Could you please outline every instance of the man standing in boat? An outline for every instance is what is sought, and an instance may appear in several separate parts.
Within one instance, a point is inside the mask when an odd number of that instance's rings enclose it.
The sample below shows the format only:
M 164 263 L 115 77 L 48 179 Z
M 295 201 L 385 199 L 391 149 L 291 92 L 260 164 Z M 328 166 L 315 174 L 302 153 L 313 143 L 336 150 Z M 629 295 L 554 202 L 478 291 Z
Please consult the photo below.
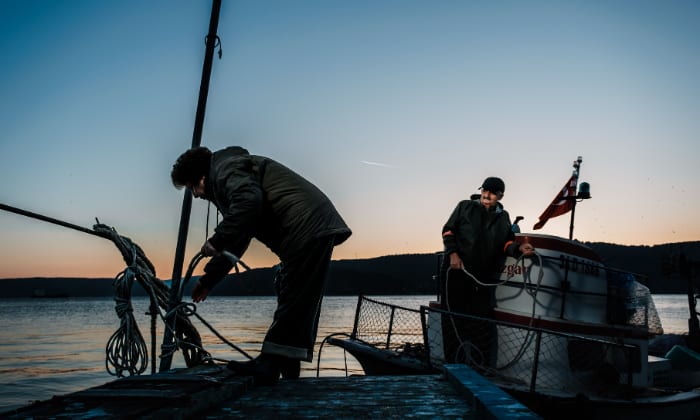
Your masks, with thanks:
M 503 180 L 497 177 L 487 177 L 481 185 L 481 193 L 458 203 L 442 230 L 444 249 L 443 263 L 441 269 L 441 302 L 443 309 L 485 318 L 492 318 L 495 300 L 493 279 L 506 255 L 517 257 L 522 255 L 529 256 L 534 253 L 534 247 L 528 243 L 516 243 L 509 215 L 500 202 L 504 195 L 505 187 Z M 445 357 L 448 362 L 467 362 L 471 364 L 487 366 L 494 364 L 496 339 L 494 324 L 487 322 L 461 320 L 456 317 L 444 323 L 443 328 Z
M 285 378 L 295 379 L 299 377 L 301 360 L 312 361 L 324 286 L 334 246 L 343 242 L 351 235 L 351 231 L 326 195 L 311 183 L 290 169 L 269 158 L 249 154 L 246 149 L 236 146 L 213 152 L 205 147 L 192 148 L 181 155 L 173 166 L 171 178 L 175 188 L 187 187 L 194 196 L 214 203 L 223 217 L 212 235 L 200 249 L 204 255 L 212 257 L 192 291 L 193 302 L 203 302 L 214 286 L 224 278 L 233 267 L 233 263 L 222 254 L 223 250 L 239 257 L 245 252 L 252 238 L 256 238 L 272 250 L 281 259 L 281 269 L 275 279 L 278 304 L 258 357 L 248 362 L 231 361 L 228 366 L 238 374 L 254 376 L 256 384 L 271 385 L 278 381 L 280 374 Z

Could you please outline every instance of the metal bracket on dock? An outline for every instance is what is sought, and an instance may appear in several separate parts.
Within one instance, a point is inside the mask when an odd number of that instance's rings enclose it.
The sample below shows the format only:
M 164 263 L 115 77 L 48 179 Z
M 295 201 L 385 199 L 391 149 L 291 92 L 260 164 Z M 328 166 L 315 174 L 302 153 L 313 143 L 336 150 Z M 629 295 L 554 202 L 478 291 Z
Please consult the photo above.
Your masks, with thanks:
M 540 419 L 540 417 L 500 388 L 466 365 L 462 364 L 449 364 L 444 366 L 446 376 L 449 381 L 468 397 L 472 399 L 472 407 L 494 419 L 516 418 L 525 419 Z

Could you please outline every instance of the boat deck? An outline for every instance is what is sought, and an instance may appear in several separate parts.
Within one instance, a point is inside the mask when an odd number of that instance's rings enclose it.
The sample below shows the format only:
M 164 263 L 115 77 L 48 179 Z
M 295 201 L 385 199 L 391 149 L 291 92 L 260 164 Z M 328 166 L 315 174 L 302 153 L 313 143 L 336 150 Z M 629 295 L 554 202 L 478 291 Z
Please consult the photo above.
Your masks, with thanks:
M 303 378 L 295 381 L 283 380 L 273 387 L 254 387 L 251 378 L 233 376 L 227 369 L 216 366 L 204 366 L 167 373 L 118 379 L 107 384 L 43 401 L 0 415 L 9 419 L 44 418 L 165 418 L 169 419 L 202 418 L 232 419 L 247 418 L 456 418 L 474 419 L 495 418 L 538 418 L 531 411 L 504 392 L 464 365 L 448 365 L 444 374 L 407 376 L 366 376 Z

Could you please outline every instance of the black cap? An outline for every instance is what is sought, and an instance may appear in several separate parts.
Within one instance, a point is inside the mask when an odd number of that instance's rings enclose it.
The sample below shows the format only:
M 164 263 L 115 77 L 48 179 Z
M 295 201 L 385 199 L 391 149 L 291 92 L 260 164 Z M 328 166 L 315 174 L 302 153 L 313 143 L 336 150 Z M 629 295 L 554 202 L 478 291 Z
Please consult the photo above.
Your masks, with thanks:
M 504 193 L 505 189 L 505 185 L 503 180 L 497 177 L 489 177 L 485 179 L 480 188 L 494 193 Z

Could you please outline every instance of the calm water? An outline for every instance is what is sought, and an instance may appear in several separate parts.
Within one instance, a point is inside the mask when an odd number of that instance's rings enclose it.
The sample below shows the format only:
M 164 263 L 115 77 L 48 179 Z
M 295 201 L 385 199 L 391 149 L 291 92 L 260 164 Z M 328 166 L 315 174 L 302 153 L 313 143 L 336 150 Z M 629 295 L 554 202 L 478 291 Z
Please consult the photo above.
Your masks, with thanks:
M 114 302 L 111 298 L 87 299 L 0 299 L 0 321 L 3 327 L 0 331 L 0 412 L 19 407 L 35 400 L 42 400 L 104 383 L 113 380 L 105 368 L 105 347 L 109 338 L 119 327 L 119 319 L 114 310 Z M 253 356 L 258 352 L 275 308 L 275 299 L 270 297 L 212 297 L 197 307 L 198 313 L 222 335 Z M 317 375 L 318 346 L 324 338 L 335 333 L 351 333 L 357 298 L 353 297 L 325 297 L 319 327 L 317 348 L 313 363 L 302 363 L 302 377 Z M 655 303 L 666 334 L 687 332 L 688 305 L 686 295 L 655 295 Z M 363 374 L 360 365 L 340 348 L 325 344 L 320 354 L 319 376 L 343 376 L 347 374 Z M 244 360 L 240 354 L 222 342 L 195 318 L 194 324 L 202 336 L 204 347 L 216 358 Z M 133 304 L 137 322 L 150 350 L 150 317 L 145 315 L 150 301 L 144 297 L 134 299 Z M 411 308 L 427 303 L 434 296 L 389 296 L 376 299 Z M 186 367 L 180 351 L 173 359 L 172 368 Z M 159 321 L 157 335 L 158 347 L 162 336 L 162 325 Z
M 0 386 L 0 413 L 36 400 L 43 400 L 59 395 L 102 384 L 116 378 L 108 374 L 105 365 L 105 347 L 110 337 L 120 326 L 113 298 L 29 299 L 0 299 Z M 197 307 L 197 312 L 223 336 L 252 356 L 257 355 L 277 304 L 273 297 L 211 297 Z M 317 339 L 317 347 L 313 363 L 302 363 L 302 377 L 316 376 L 319 344 L 331 333 L 351 333 L 358 297 L 324 297 Z M 360 365 L 340 348 L 324 344 L 320 356 L 319 376 L 343 376 L 347 374 L 363 374 Z M 204 348 L 216 358 L 245 360 L 244 356 L 224 343 L 194 317 L 193 322 L 202 337 Z M 136 320 L 150 352 L 150 316 L 144 315 L 148 311 L 149 301 L 148 297 L 135 297 L 133 303 Z M 433 296 L 391 296 L 378 299 L 413 308 L 428 302 Z M 172 368 L 186 367 L 181 352 L 177 352 L 173 360 Z M 158 348 L 162 339 L 162 324 L 159 320 L 157 335 Z M 152 371 L 149 363 L 146 374 Z

